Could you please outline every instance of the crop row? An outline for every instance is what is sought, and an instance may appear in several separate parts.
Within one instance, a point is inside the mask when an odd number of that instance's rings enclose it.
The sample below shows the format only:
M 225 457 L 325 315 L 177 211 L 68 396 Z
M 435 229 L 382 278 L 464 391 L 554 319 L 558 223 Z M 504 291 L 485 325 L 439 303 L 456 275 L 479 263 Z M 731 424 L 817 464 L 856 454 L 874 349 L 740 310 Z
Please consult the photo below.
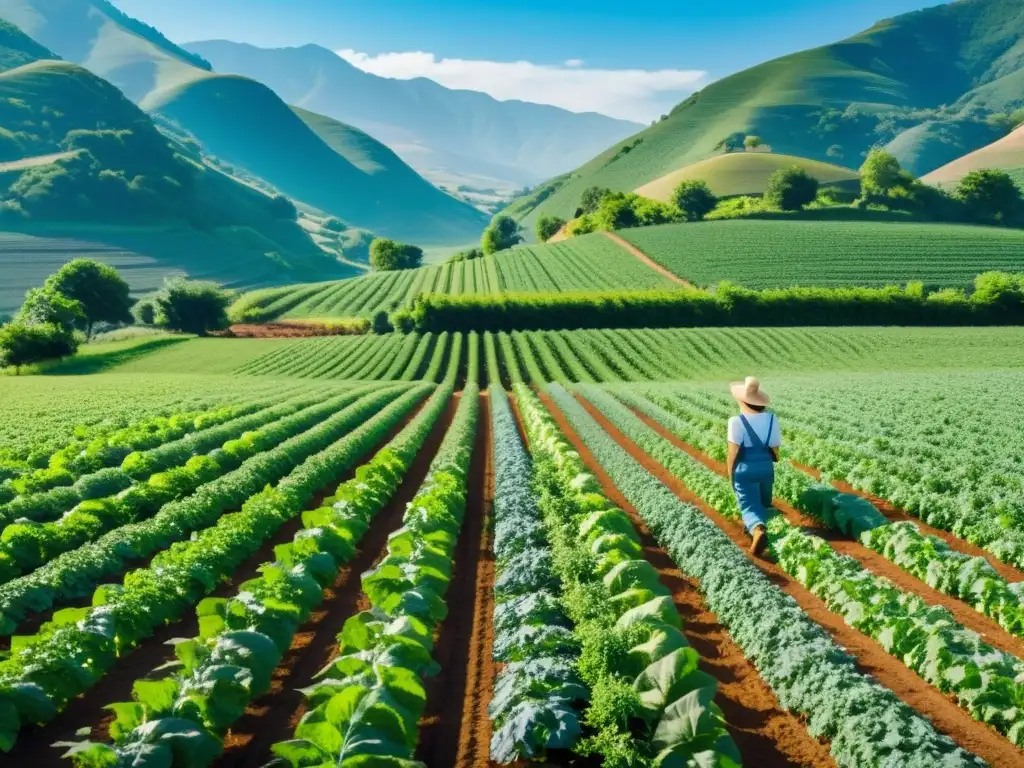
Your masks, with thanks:
M 433 393 L 422 410 L 405 428 L 316 509 L 302 512 L 303 527 L 288 545 L 275 548 L 275 560 L 260 567 L 260 576 L 243 583 L 232 598 L 206 598 L 197 607 L 200 635 L 178 642 L 174 650 L 179 662 L 170 674 L 137 679 L 133 687 L 133 701 L 112 705 L 116 718 L 110 729 L 115 744 L 89 743 L 71 745 L 70 754 L 82 768 L 119 760 L 142 768 L 152 764 L 185 768 L 202 768 L 220 755 L 227 730 L 243 715 L 246 706 L 269 688 L 271 675 L 290 646 L 297 631 L 323 599 L 325 588 L 335 580 L 338 570 L 350 560 L 374 517 L 390 501 L 452 394 L 453 377 Z M 378 439 L 414 403 L 422 399 L 425 388 L 413 389 L 360 429 Z M 332 457 L 329 450 L 316 458 L 325 467 L 320 476 L 335 475 L 353 463 L 339 448 Z M 191 733 L 194 747 L 186 753 L 170 744 L 169 735 Z M 355 448 L 356 432 L 348 440 Z
M 779 514 L 769 522 L 768 533 L 781 567 L 825 602 L 826 606 L 853 627 L 878 642 L 883 649 L 942 692 L 949 693 L 975 718 L 991 725 L 1017 745 L 1024 744 L 1024 712 L 1015 706 L 1024 694 L 1024 662 L 989 646 L 978 634 L 962 627 L 948 610 L 930 605 L 917 595 L 906 593 L 886 579 L 874 575 L 853 558 L 837 554 L 827 542 L 789 523 Z M 659 435 L 612 396 L 591 387 L 585 391 L 586 397 L 623 433 L 723 516 L 738 521 L 741 515 L 727 480 Z
M 913 766 L 978 766 L 984 763 L 934 731 L 932 725 L 877 682 L 857 671 L 854 660 L 844 652 L 789 597 L 769 581 L 722 531 L 695 507 L 684 503 L 627 454 L 561 386 L 553 383 L 548 391 L 589 449 L 683 571 L 698 581 L 707 605 L 728 628 L 733 639 L 757 668 L 783 707 L 806 717 L 810 734 L 829 738 L 833 757 L 840 766 L 890 765 Z M 703 496 L 704 486 L 692 490 Z
M 216 523 L 186 542 L 177 543 L 156 556 L 148 566 L 128 573 L 120 585 L 104 585 L 94 594 L 91 607 L 63 609 L 33 637 L 13 638 L 11 656 L 0 664 L 0 700 L 8 711 L 0 731 L 0 746 L 9 751 L 23 723 L 46 722 L 63 709 L 70 700 L 93 685 L 115 664 L 116 660 L 152 634 L 161 625 L 176 620 L 186 608 L 208 594 L 285 521 L 298 513 L 307 498 L 331 478 L 323 476 L 325 464 L 316 457 L 399 395 L 395 388 L 369 393 L 308 431 L 259 456 L 260 467 L 252 467 L 230 488 L 222 488 L 208 495 L 221 512 L 238 502 L 243 508 L 238 514 L 218 515 Z M 377 433 L 364 429 L 353 443 L 342 440 L 339 449 L 348 462 L 354 462 Z M 303 461 L 293 482 L 273 490 L 259 490 L 288 475 Z M 402 414 L 391 414 L 397 420 Z
M 165 505 L 149 519 L 117 528 L 96 540 L 61 555 L 30 573 L 0 586 L 0 634 L 11 635 L 30 612 L 44 611 L 62 600 L 84 597 L 104 578 L 121 570 L 128 561 L 143 558 L 189 536 L 194 531 L 212 524 L 222 512 L 240 504 L 267 481 L 253 487 L 262 477 L 271 476 L 276 480 L 290 469 L 287 463 L 297 450 L 315 447 L 316 443 L 303 434 L 360 398 L 371 394 L 380 388 L 367 387 L 342 394 L 268 424 L 244 440 L 234 441 L 230 453 L 224 452 L 218 460 L 232 470 L 201 485 L 190 495 Z M 137 494 L 146 495 L 140 486 Z
M 422 677 L 436 673 L 437 665 L 431 656 L 434 626 L 448 614 L 444 596 L 451 579 L 455 546 L 466 508 L 469 470 L 479 410 L 476 385 L 470 382 L 463 390 L 457 411 L 421 489 L 406 510 L 402 526 L 389 536 L 386 556 L 371 570 L 362 575 L 362 585 L 372 607 L 348 619 L 339 637 L 339 652 L 314 685 L 305 690 L 308 707 L 291 740 L 274 744 L 273 751 L 289 766 L 320 764 L 409 765 L 418 739 L 418 724 L 427 700 Z
M 519 434 L 505 390 L 493 385 L 490 392 L 494 445 L 495 488 L 494 511 L 495 596 L 493 658 L 503 665 L 494 682 L 494 695 L 487 712 L 494 724 L 490 755 L 497 763 L 508 764 L 517 760 L 543 759 L 548 750 L 573 748 L 580 735 L 578 703 L 589 699 L 589 692 L 576 672 L 580 648 L 561 604 L 561 581 L 554 571 L 553 556 L 532 482 L 532 466 Z
M 1020 585 L 1008 583 L 984 558 L 955 551 L 940 539 L 923 534 L 918 526 L 910 522 L 891 523 L 868 502 L 856 496 L 838 493 L 828 484 L 814 483 L 809 476 L 786 461 L 776 466 L 776 493 L 799 510 L 818 519 L 827 527 L 859 541 L 903 570 L 941 592 L 961 600 L 998 623 L 1011 634 L 1024 638 L 1024 606 L 1021 602 Z M 644 412 L 678 437 L 719 461 L 724 460 L 724 445 L 716 428 L 720 423 L 684 401 L 656 391 L 647 391 L 644 396 L 617 388 L 614 393 L 621 401 Z
M 714 698 L 718 682 L 698 668 L 701 659 L 681 631 L 682 623 L 671 596 L 651 564 L 642 558 L 641 542 L 630 519 L 601 493 L 601 489 L 534 393 L 521 384 L 515 390 L 534 458 L 545 524 L 554 551 L 553 568 L 565 587 L 564 604 L 574 626 L 573 638 L 580 647 L 579 674 L 591 693 L 585 719 L 590 734 L 575 749 L 583 755 L 602 756 L 606 766 L 738 765 L 741 758 Z M 572 679 L 557 679 L 560 696 L 570 703 L 587 692 Z M 565 639 L 556 633 L 551 646 L 573 648 Z

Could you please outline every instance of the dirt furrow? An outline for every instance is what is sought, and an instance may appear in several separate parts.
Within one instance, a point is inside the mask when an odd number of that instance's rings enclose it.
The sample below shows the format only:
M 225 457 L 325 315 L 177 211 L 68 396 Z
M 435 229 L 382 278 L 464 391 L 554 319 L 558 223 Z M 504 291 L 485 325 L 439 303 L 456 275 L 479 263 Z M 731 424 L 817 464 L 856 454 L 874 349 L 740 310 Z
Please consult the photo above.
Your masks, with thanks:
M 415 497 L 428 473 L 430 465 L 454 416 L 459 397 L 457 393 L 438 419 L 410 467 L 392 499 L 377 515 L 362 540 L 354 558 L 340 570 L 334 583 L 325 591 L 323 602 L 296 634 L 287 654 L 274 672 L 270 691 L 253 701 L 225 739 L 225 750 L 216 765 L 230 768 L 257 767 L 267 764 L 271 757 L 270 748 L 275 742 L 291 738 L 295 728 L 305 711 L 305 700 L 299 689 L 311 685 L 315 674 L 325 667 L 337 653 L 337 636 L 347 619 L 366 607 L 360 577 L 362 573 L 370 569 L 385 556 L 388 536 L 400 526 L 408 503 Z
M 669 555 L 656 541 L 636 510 L 618 489 L 569 424 L 560 410 L 547 395 L 540 396 L 568 439 L 601 484 L 606 495 L 629 515 L 640 532 L 646 558 L 657 568 L 663 582 L 672 592 L 674 601 L 684 621 L 684 634 L 702 658 L 701 669 L 719 681 L 717 702 L 725 715 L 731 733 L 747 765 L 768 766 L 834 766 L 828 746 L 811 737 L 802 719 L 783 709 L 774 694 L 713 613 L 705 606 L 697 581 L 682 574 Z
M 873 677 L 906 703 L 931 721 L 937 731 L 948 736 L 965 749 L 981 757 L 994 766 L 1024 765 L 1024 753 L 988 726 L 973 719 L 949 698 L 921 679 L 897 659 L 889 655 L 874 641 L 846 624 L 841 617 L 831 612 L 822 601 L 783 571 L 777 564 L 749 554 L 749 538 L 740 524 L 726 519 L 689 491 L 683 484 L 624 435 L 590 404 L 584 400 L 584 406 L 613 439 L 649 472 L 667 487 L 681 500 L 697 507 L 729 537 L 770 581 L 793 598 L 811 619 L 825 629 L 837 644 L 855 658 L 858 670 Z
M 453 578 L 446 597 L 449 613 L 438 634 L 434 657 L 442 669 L 437 676 L 427 681 L 427 707 L 420 724 L 420 738 L 415 757 L 430 766 L 471 768 L 488 764 L 491 730 L 486 708 L 492 697 L 495 667 L 492 657 L 493 621 L 494 557 L 491 544 L 491 517 L 494 485 L 493 480 L 492 439 L 488 393 L 481 393 L 479 419 L 470 470 L 467 508 L 455 555 Z
M 614 232 L 605 231 L 604 235 L 613 242 L 623 248 L 649 268 L 681 286 L 693 289 L 695 286 L 691 283 L 675 274 L 660 264 L 655 261 L 640 249 Z

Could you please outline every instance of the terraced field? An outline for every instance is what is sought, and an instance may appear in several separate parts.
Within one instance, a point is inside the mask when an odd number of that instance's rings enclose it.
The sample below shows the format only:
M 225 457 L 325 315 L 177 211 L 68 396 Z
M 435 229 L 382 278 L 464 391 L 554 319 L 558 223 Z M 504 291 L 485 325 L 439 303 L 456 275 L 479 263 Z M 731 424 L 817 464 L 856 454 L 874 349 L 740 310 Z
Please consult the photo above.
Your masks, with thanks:
M 1024 761 L 1024 607 L 1024 487 L 1018 478 L 1024 447 L 1014 426 L 1023 415 L 1015 394 L 1024 383 L 1024 331 L 1013 329 L 816 329 L 604 330 L 550 333 L 399 335 L 270 340 L 208 339 L 181 342 L 95 376 L 0 378 L 0 733 L 5 764 L 96 766 L 506 765 L 544 759 L 545 764 L 814 766 L 1010 766 Z M 723 467 L 725 419 L 734 412 L 724 382 L 756 365 L 776 400 L 785 435 L 767 554 L 751 555 Z

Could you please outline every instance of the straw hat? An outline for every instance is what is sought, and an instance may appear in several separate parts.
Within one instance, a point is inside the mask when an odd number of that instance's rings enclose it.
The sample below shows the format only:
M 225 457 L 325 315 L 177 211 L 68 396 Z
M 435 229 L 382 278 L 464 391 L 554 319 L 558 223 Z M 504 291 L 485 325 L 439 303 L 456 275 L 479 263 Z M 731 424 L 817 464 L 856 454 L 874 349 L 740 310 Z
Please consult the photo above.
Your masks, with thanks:
M 760 381 L 755 377 L 748 377 L 742 382 L 735 382 L 730 385 L 731 394 L 736 400 L 750 405 L 759 406 L 768 406 L 770 403 L 770 397 L 760 389 Z

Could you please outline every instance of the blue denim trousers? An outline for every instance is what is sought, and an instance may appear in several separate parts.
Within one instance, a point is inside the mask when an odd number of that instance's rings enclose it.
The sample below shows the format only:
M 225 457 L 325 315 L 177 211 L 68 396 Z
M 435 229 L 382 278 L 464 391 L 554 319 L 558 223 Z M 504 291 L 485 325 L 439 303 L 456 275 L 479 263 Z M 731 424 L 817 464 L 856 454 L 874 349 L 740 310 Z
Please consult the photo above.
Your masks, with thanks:
M 761 466 L 761 462 L 753 463 L 738 463 L 733 478 L 733 487 L 744 525 L 748 532 L 752 532 L 757 525 L 766 525 L 773 511 L 771 507 L 773 496 L 774 468 L 770 463 L 767 467 Z

